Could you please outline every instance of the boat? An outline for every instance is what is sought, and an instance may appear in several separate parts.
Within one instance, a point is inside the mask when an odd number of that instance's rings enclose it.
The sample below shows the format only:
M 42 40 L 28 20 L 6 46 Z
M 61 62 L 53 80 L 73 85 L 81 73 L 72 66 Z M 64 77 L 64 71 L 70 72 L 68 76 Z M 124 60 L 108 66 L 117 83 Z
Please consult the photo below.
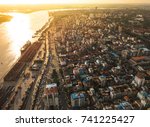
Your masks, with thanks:
M 25 45 L 20 49 L 22 55 L 29 47 L 30 47 L 31 43 L 30 41 L 27 41 Z

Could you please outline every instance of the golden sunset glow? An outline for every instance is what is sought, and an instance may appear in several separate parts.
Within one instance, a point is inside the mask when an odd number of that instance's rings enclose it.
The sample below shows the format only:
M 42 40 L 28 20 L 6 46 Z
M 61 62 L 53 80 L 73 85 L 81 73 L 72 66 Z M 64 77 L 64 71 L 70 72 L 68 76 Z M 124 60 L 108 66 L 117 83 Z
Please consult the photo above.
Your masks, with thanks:
M 6 0 L 5 1 L 1 0 L 0 0 L 0 4 L 48 4 L 46 3 L 55 4 L 61 4 L 74 3 L 78 3 L 79 2 L 80 4 L 80 0 Z M 85 1 L 85 0 L 81 0 L 82 1 L 86 2 Z
M 26 41 L 32 37 L 32 31 L 28 31 L 30 30 L 30 23 L 29 18 L 25 17 L 27 16 L 25 15 L 14 13 L 10 14 L 14 17 L 13 18 L 7 25 L 7 28 L 10 39 L 12 41 L 11 46 L 12 51 L 11 51 L 14 55 L 19 56 L 20 54 L 20 49 L 24 44 Z
M 65 4 L 80 3 L 150 3 L 150 0 L 103 0 L 105 1 L 101 0 L 0 0 L 0 4 Z

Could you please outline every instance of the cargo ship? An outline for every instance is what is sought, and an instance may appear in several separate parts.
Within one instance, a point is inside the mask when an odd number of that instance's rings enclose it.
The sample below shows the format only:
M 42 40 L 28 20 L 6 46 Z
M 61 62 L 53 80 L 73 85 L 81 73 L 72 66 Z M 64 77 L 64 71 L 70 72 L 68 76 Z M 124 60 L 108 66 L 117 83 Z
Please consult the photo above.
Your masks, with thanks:
M 20 49 L 22 55 L 29 47 L 30 47 L 31 43 L 30 41 L 27 41 L 25 45 Z

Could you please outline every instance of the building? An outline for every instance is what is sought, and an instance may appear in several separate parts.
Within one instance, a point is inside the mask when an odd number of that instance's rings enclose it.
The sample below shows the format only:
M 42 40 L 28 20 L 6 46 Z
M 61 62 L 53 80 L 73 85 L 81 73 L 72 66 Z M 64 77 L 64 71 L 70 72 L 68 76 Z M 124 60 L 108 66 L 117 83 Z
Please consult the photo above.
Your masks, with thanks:
M 67 64 L 65 60 L 61 59 L 60 60 L 60 65 L 62 66 L 66 66 Z
M 134 81 L 135 81 L 135 85 L 139 86 L 143 86 L 145 82 L 145 78 L 143 74 L 141 73 L 139 73 L 135 76 Z
M 117 108 L 117 109 L 122 110 L 133 110 L 133 107 L 132 106 L 129 102 L 125 101 L 121 103 L 120 103 Z
M 118 28 L 118 32 L 121 33 L 122 31 L 122 26 L 119 25 Z
M 58 88 L 56 83 L 54 83 L 46 85 L 46 87 L 44 93 L 44 101 L 46 109 L 58 109 L 59 107 L 58 91 Z
M 106 86 L 105 85 L 107 81 L 107 76 L 103 75 L 102 75 L 98 77 L 100 78 L 99 79 L 100 81 L 102 86 Z
M 72 107 L 81 107 L 85 105 L 86 104 L 85 101 L 86 101 L 85 94 L 80 92 L 78 93 L 72 93 L 71 96 L 71 103 Z
M 137 97 L 141 100 L 141 104 L 145 107 L 149 107 L 150 103 L 150 94 L 144 91 L 140 91 L 139 93 L 138 91 Z
M 121 55 L 123 56 L 121 57 L 127 58 L 129 55 L 129 51 L 127 50 L 122 50 Z

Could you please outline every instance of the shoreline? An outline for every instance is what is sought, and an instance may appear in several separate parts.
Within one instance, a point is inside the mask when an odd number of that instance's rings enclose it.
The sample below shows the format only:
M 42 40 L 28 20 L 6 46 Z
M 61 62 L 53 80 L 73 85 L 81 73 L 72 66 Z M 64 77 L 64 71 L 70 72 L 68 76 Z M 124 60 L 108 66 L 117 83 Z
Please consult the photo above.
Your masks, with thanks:
M 0 24 L 11 21 L 11 20 L 13 17 L 9 15 L 1 14 L 0 15 Z
M 40 29 L 39 27 L 40 32 L 39 30 L 38 34 L 33 34 L 33 36 L 37 36 L 33 38 L 29 41 L 31 41 L 31 45 L 29 46 L 32 46 L 35 42 L 39 42 L 38 41 L 42 36 L 43 32 L 48 28 L 49 28 L 50 25 L 53 20 L 53 17 L 51 16 L 49 16 L 49 18 L 47 22 L 45 22 L 45 23 Z M 3 87 L 4 83 L 4 78 L 13 68 L 18 62 L 22 57 L 22 54 L 10 67 L 8 71 L 4 74 L 3 75 L 0 79 L 0 87 Z

